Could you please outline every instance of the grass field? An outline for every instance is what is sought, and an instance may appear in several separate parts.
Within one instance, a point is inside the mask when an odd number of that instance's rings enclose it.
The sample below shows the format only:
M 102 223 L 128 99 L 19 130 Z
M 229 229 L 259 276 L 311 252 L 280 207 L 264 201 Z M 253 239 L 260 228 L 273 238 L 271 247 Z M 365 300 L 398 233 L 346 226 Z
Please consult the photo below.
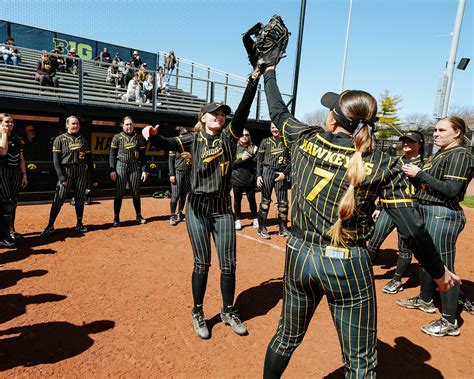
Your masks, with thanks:
M 466 196 L 463 202 L 462 201 L 462 205 L 470 208 L 474 208 L 474 195 L 472 196 Z

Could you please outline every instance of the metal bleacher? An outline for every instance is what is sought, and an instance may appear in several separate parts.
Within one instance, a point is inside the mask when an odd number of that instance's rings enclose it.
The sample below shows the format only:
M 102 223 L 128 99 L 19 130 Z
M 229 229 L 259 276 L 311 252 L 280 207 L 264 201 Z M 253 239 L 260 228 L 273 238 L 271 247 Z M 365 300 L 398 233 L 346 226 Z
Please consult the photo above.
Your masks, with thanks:
M 86 104 L 102 105 L 108 107 L 134 107 L 149 110 L 153 107 L 153 103 L 144 103 L 128 102 L 121 99 L 122 95 L 126 93 L 126 88 L 117 88 L 112 84 L 106 82 L 107 67 L 98 65 L 96 61 L 86 60 L 81 60 L 82 68 L 81 72 L 77 75 L 59 72 L 55 75 L 59 78 L 59 88 L 47 87 L 40 87 L 39 82 L 35 80 L 34 75 L 41 51 L 24 48 L 20 48 L 21 56 L 21 62 L 18 67 L 11 64 L 5 64 L 0 59 L 0 92 L 2 96 L 12 96 L 24 98 L 40 98 L 44 100 Z M 156 110 L 185 112 L 195 114 L 206 100 L 172 85 L 169 88 L 169 95 L 158 94 L 156 101 Z

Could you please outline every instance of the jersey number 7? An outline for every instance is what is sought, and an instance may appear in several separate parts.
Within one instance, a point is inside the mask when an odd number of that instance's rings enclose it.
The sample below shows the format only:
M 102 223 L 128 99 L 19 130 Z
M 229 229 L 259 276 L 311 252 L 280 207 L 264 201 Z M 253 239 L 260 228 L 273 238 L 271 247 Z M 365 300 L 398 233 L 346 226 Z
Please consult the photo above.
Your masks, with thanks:
M 315 198 L 330 181 L 331 181 L 335 174 L 329 171 L 324 170 L 318 167 L 316 167 L 313 173 L 316 175 L 321 177 L 321 180 L 318 182 L 316 184 L 305 198 L 309 201 L 313 201 Z

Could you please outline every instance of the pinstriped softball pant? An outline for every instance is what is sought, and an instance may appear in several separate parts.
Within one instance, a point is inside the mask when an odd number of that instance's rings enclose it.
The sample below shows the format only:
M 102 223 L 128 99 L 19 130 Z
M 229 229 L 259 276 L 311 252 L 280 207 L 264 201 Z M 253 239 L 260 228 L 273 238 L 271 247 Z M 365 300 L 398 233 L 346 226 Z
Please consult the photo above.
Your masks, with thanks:
M 17 197 L 20 190 L 21 180 L 21 172 L 20 167 L 4 167 L 0 166 L 0 199 L 16 200 Z
M 280 182 L 275 182 L 275 171 L 271 170 L 266 167 L 263 167 L 262 176 L 263 181 L 262 196 L 263 199 L 271 200 L 272 191 L 275 189 L 278 204 L 283 204 L 288 205 L 288 200 L 287 181 L 286 179 Z
M 88 174 L 86 165 L 66 165 L 62 167 L 67 183 L 65 187 L 58 181 L 53 202 L 52 207 L 57 209 L 61 208 L 71 188 L 74 192 L 75 206 L 79 207 L 84 205 L 85 194 L 88 183 Z
M 171 202 L 178 202 L 179 199 L 185 199 L 186 195 L 189 191 L 190 187 L 190 170 L 184 171 L 176 170 L 176 184 L 171 184 Z
M 461 208 L 457 210 L 438 205 L 419 205 L 419 211 L 424 221 L 427 230 L 433 240 L 438 252 L 441 254 L 442 261 L 451 272 L 455 272 L 454 268 L 454 264 L 456 252 L 456 242 L 459 235 L 465 227 L 466 219 L 464 212 Z M 457 310 L 460 288 L 457 283 L 453 288 L 446 292 L 440 294 L 442 307 L 442 314 L 453 318 Z M 420 272 L 421 291 L 432 296 L 435 290 L 435 286 L 431 277 L 426 270 L 422 269 Z M 431 288 L 427 288 L 427 283 L 431 283 Z
M 123 163 L 118 160 L 116 167 L 117 178 L 116 183 L 115 199 L 122 199 L 125 194 L 127 182 L 129 182 L 132 190 L 132 198 L 140 198 L 141 173 L 142 173 L 140 165 L 137 161 L 132 161 L 128 163 Z
M 378 218 L 376 221 L 375 226 L 374 233 L 370 240 L 368 244 L 368 250 L 370 251 L 377 252 L 382 244 L 388 236 L 395 228 L 395 224 L 392 219 L 384 208 L 382 208 Z M 412 258 L 413 255 L 407 243 L 398 235 L 398 243 L 399 253 L 400 257 L 405 258 Z
M 327 296 L 332 317 L 337 330 L 342 350 L 346 377 L 351 378 L 375 377 L 375 369 L 377 364 L 376 345 L 377 318 L 376 309 L 376 297 L 373 282 L 371 262 L 366 249 L 361 247 L 350 247 L 352 257 L 345 259 L 332 258 L 323 256 L 325 247 L 304 242 L 296 237 L 291 237 L 287 243 L 285 269 L 283 307 L 276 335 L 271 340 L 269 346 L 275 353 L 289 357 L 301 343 L 314 313 L 323 296 Z
M 234 219 L 230 203 L 230 196 L 218 197 L 211 197 L 190 194 L 186 210 L 186 224 L 192 247 L 194 258 L 194 273 L 203 274 L 207 273 L 211 264 L 211 243 L 210 239 L 211 233 L 216 247 L 220 269 L 223 274 L 231 274 L 235 273 L 236 263 L 236 239 Z

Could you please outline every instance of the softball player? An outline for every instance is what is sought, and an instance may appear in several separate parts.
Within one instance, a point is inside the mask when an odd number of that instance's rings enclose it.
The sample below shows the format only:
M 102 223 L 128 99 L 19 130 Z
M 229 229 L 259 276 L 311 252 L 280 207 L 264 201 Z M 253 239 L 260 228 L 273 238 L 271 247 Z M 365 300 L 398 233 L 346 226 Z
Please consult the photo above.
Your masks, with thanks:
M 232 184 L 234 199 L 235 226 L 236 230 L 242 230 L 241 215 L 241 205 L 243 194 L 245 191 L 249 204 L 254 228 L 258 228 L 257 209 L 255 195 L 256 173 L 256 163 L 258 147 L 252 144 L 250 134 L 248 130 L 244 128 L 243 134 L 238 141 L 236 151 L 236 158 L 234 163 L 231 182 Z
M 399 169 L 398 160 L 372 148 L 374 125 L 377 109 L 377 101 L 369 94 L 362 91 L 346 91 L 341 94 L 327 93 L 321 99 L 322 104 L 330 109 L 326 121 L 327 131 L 323 133 L 293 118 L 282 99 L 276 81 L 274 66 L 269 66 L 265 71 L 265 90 L 272 121 L 279 128 L 284 142 L 290 149 L 292 160 L 292 231 L 287 243 L 284 284 L 284 298 L 282 314 L 276 334 L 270 342 L 265 359 L 264 374 L 266 378 L 280 377 L 288 364 L 292 353 L 302 341 L 315 310 L 322 298 L 326 294 L 343 352 L 345 370 L 348 377 L 375 377 L 376 357 L 376 304 L 371 263 L 364 241 L 371 226 L 371 217 L 376 197 L 380 195 L 385 201 L 392 200 L 399 210 L 412 209 L 405 206 L 408 202 L 398 202 L 393 194 L 403 191 L 408 183 Z M 441 261 L 432 250 L 430 255 L 421 253 L 425 249 L 434 248 L 433 243 L 422 248 L 417 240 L 415 252 L 421 261 L 438 280 L 441 290 L 447 288 L 445 280 L 459 279 L 446 271 Z M 426 243 L 426 231 L 414 223 L 410 229 Z M 402 226 L 401 231 L 407 232 L 408 228 Z
M 22 147 L 23 143 L 20 137 L 13 133 L 14 122 L 12 116 L 3 112 L 0 117 L 0 197 L 2 212 L 1 210 L 2 217 L 0 221 L 1 227 L 0 233 L 1 241 L 4 247 L 13 247 L 15 244 L 14 217 L 17 203 L 17 198 L 20 188 L 24 188 L 28 184 L 25 161 L 23 156 Z
M 395 229 L 395 223 L 385 209 L 381 208 L 374 212 L 373 217 L 376 221 L 373 235 L 368 245 L 368 249 L 369 253 L 374 259 L 377 254 L 380 247 L 389 234 Z M 412 258 L 412 254 L 406 242 L 399 236 L 398 240 L 399 252 L 395 273 L 393 277 L 383 288 L 383 293 L 395 294 L 403 290 L 402 278 L 411 262 Z M 424 137 L 422 133 L 417 131 L 410 131 L 399 138 L 402 143 L 404 154 L 400 159 L 402 164 L 411 162 L 417 166 L 423 161 L 424 145 Z M 412 186 L 406 190 L 408 196 L 413 195 L 416 187 Z
M 226 105 L 214 102 L 206 104 L 198 115 L 197 129 L 204 128 L 199 132 L 171 138 L 157 136 L 158 145 L 162 148 L 175 151 L 189 151 L 193 159 L 191 170 L 191 187 L 186 214 L 188 231 L 194 255 L 194 268 L 192 276 L 192 290 L 194 302 L 192 313 L 192 319 L 195 332 L 199 338 L 209 338 L 209 332 L 204 318 L 203 304 L 211 258 L 210 234 L 212 234 L 216 246 L 221 272 L 221 287 L 223 306 L 220 315 L 223 322 L 230 325 L 235 333 L 242 335 L 248 332 L 239 318 L 234 306 L 236 255 L 235 224 L 230 202 L 230 185 L 236 142 L 242 134 L 257 88 L 258 80 L 251 77 L 238 107 L 229 126 L 224 128 L 225 118 L 232 110 Z
M 410 177 L 416 178 L 420 182 L 420 187 L 415 196 L 419 204 L 419 211 L 437 247 L 443 261 L 450 271 L 454 271 L 454 263 L 456 252 L 456 240 L 463 229 L 466 221 L 463 209 L 459 204 L 463 199 L 472 175 L 472 156 L 466 148 L 465 137 L 466 125 L 463 119 L 455 116 L 451 116 L 438 121 L 433 134 L 434 142 L 439 149 L 436 154 L 428 158 L 421 168 L 410 163 L 403 166 L 404 172 Z M 422 326 L 422 331 L 432 336 L 456 336 L 461 333 L 456 318 L 460 289 L 459 284 L 441 295 L 441 318 Z M 428 313 L 433 313 L 437 310 L 433 304 L 434 287 L 431 275 L 423 269 L 420 272 L 420 295 L 413 298 L 396 301 L 400 306 L 411 309 L 419 309 Z
M 140 224 L 145 224 L 146 220 L 141 216 L 140 181 L 146 182 L 148 175 L 146 168 L 146 155 L 145 157 L 146 143 L 145 138 L 135 132 L 132 118 L 127 116 L 122 119 L 121 124 L 123 131 L 113 137 L 111 144 L 109 159 L 110 171 L 110 179 L 116 183 L 116 188 L 114 202 L 114 219 L 113 226 L 116 227 L 120 226 L 120 211 L 127 184 L 129 183 L 132 190 L 132 197 L 136 215 L 136 221 Z
M 75 201 L 75 208 L 77 220 L 75 230 L 81 232 L 86 232 L 87 228 L 83 224 L 84 198 L 88 180 L 88 173 L 92 179 L 93 187 L 97 186 L 91 154 L 88 143 L 80 133 L 80 124 L 79 119 L 75 116 L 69 116 L 66 120 L 66 132 L 55 138 L 53 144 L 53 162 L 58 178 L 53 202 L 50 213 L 48 225 L 41 234 L 42 237 L 49 237 L 54 231 L 54 223 L 68 194 L 70 189 L 74 189 Z
M 170 215 L 170 224 L 174 226 L 178 224 L 178 222 L 186 220 L 183 211 L 189 190 L 190 184 L 191 158 L 185 154 L 181 155 L 178 151 L 169 151 L 169 174 L 171 186 Z M 189 132 L 184 128 L 180 128 L 180 136 L 187 134 Z M 179 202 L 178 214 L 175 213 Z
M 277 197 L 278 209 L 279 236 L 289 237 L 289 232 L 287 228 L 288 212 L 288 204 L 287 181 L 290 171 L 290 156 L 288 148 L 283 143 L 278 128 L 272 123 L 270 129 L 272 136 L 262 140 L 258 151 L 257 170 L 257 186 L 262 189 L 261 201 L 258 216 L 258 234 L 265 239 L 270 239 L 266 223 L 271 200 L 272 192 L 274 188 Z

